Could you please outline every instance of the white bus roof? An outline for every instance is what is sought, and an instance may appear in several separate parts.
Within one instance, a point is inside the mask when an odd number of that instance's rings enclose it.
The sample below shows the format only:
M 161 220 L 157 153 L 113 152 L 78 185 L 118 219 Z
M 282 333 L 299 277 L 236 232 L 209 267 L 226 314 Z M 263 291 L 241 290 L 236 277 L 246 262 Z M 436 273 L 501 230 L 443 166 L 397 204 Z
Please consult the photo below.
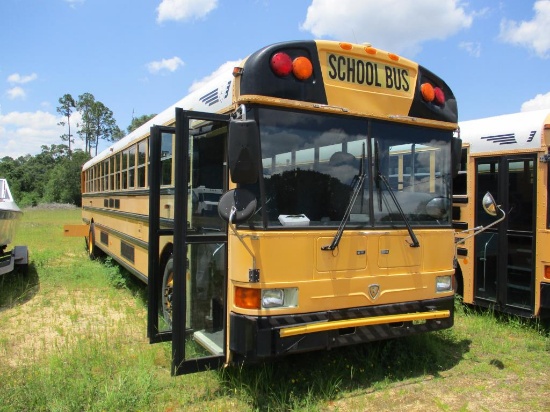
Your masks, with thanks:
M 150 127 L 157 125 L 166 125 L 169 121 L 175 117 L 175 107 L 190 110 L 215 113 L 231 105 L 232 102 L 234 79 L 232 71 L 217 77 L 208 83 L 180 100 L 123 138 L 116 142 L 83 165 L 83 169 L 86 169 L 92 165 L 97 163 L 130 144 L 131 143 L 140 139 L 149 134 Z
M 475 120 L 459 122 L 460 134 L 463 143 L 470 143 L 470 153 L 502 151 L 521 149 L 540 149 L 543 143 L 542 138 L 545 125 L 550 125 L 550 110 L 546 109 L 491 117 Z

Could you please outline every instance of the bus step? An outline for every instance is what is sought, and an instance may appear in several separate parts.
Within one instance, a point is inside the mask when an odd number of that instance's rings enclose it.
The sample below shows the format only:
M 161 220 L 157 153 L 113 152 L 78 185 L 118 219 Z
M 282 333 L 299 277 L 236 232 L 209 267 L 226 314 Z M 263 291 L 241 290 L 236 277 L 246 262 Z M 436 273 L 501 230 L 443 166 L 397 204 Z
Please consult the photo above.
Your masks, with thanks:
M 213 333 L 203 330 L 194 332 L 193 336 L 194 340 L 198 343 L 205 349 L 213 355 L 223 355 L 223 330 L 218 331 Z

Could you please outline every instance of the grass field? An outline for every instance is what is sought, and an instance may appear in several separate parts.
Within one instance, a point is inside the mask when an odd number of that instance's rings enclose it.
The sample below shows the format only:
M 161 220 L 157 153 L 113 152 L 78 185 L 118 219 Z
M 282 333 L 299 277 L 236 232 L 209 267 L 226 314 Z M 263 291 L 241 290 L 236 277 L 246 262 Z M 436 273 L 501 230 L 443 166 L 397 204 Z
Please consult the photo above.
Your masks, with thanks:
M 27 209 L 15 243 L 29 246 L 30 264 L 27 275 L 15 272 L 0 277 L 0 411 L 250 411 L 364 411 L 550 411 L 550 340 L 547 330 L 537 324 L 475 311 L 458 305 L 455 328 L 447 331 L 342 349 L 290 357 L 280 361 L 245 367 L 234 367 L 174 378 L 170 376 L 170 344 L 149 345 L 146 336 L 146 287 L 109 261 L 92 261 L 87 258 L 83 239 L 62 237 L 63 223 L 80 223 L 80 211 L 76 209 Z

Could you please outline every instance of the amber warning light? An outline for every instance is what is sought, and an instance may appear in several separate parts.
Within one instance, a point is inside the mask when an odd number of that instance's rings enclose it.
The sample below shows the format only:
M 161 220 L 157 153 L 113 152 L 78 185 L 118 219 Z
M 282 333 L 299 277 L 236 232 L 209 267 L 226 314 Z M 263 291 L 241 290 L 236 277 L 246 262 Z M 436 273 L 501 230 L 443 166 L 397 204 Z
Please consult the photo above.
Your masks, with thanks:
M 271 68 L 276 75 L 280 77 L 284 77 L 288 76 L 292 73 L 297 80 L 306 80 L 310 78 L 313 72 L 313 67 L 311 61 L 307 57 L 301 56 L 292 59 L 286 52 L 278 52 L 271 57 L 270 64 Z
M 439 87 L 435 87 L 430 83 L 426 82 L 421 85 L 421 90 L 422 98 L 427 102 L 436 104 L 440 106 L 444 105 L 445 101 L 445 96 L 443 90 Z

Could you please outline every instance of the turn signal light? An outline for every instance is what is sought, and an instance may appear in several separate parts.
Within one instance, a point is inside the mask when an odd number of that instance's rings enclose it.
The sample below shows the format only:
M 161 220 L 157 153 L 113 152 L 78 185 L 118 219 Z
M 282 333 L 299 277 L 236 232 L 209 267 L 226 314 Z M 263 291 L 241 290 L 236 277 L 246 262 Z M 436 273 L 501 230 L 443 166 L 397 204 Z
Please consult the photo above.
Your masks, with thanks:
M 240 287 L 236 287 L 234 300 L 236 306 L 245 309 L 260 309 L 261 297 L 261 289 L 244 288 Z
M 304 57 L 297 57 L 292 64 L 293 68 L 293 72 L 296 77 L 301 80 L 305 80 L 311 77 L 313 70 L 312 63 L 308 58 Z
M 421 93 L 424 100 L 428 102 L 432 102 L 434 100 L 435 96 L 435 91 L 433 87 L 430 83 L 423 83 L 421 86 Z
M 544 278 L 550 280 L 550 266 L 545 266 L 544 271 Z

